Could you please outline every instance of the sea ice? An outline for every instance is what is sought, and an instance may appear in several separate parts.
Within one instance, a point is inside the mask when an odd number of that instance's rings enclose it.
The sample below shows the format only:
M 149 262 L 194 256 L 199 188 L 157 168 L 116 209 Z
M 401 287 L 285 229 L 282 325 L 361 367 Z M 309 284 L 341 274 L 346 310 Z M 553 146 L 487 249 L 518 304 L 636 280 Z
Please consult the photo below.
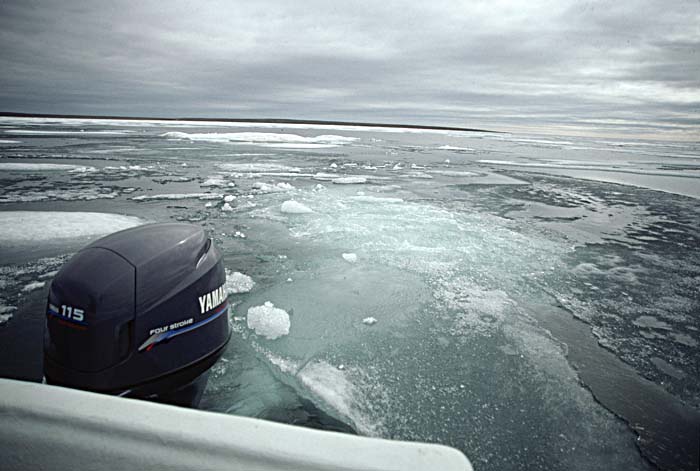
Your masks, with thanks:
M 349 176 L 345 177 L 334 178 L 330 181 L 335 184 L 363 184 L 367 182 L 367 178 L 360 176 Z
M 280 172 L 293 173 L 295 174 L 301 172 L 301 169 L 297 167 L 292 167 L 280 164 L 272 163 L 224 163 L 219 165 L 220 168 L 227 171 L 245 173 L 259 173 Z
M 17 310 L 16 306 L 9 306 L 2 304 L 0 304 L 0 325 L 2 325 L 8 322 L 13 316 L 13 312 Z
M 370 436 L 379 436 L 383 433 L 381 419 L 377 419 L 375 414 L 371 413 L 374 405 L 372 400 L 366 397 L 364 391 L 354 383 L 367 381 L 362 372 L 355 368 L 350 371 L 348 367 L 338 368 L 326 361 L 316 360 L 306 364 L 297 372 L 296 377 L 305 389 L 347 422 L 352 424 L 360 434 Z
M 37 172 L 46 171 L 82 171 L 86 172 L 90 169 L 95 170 L 94 167 L 87 167 L 68 164 L 37 163 L 12 163 L 4 162 L 0 164 L 0 171 L 15 171 L 28 172 L 39 171 Z
M 467 147 L 461 147 L 446 145 L 442 145 L 444 146 L 439 146 L 438 149 L 443 150 L 448 150 L 466 152 L 473 152 L 476 150 L 475 149 Z M 449 162 L 449 159 L 446 159 L 446 162 Z
M 363 324 L 369 325 L 373 325 L 379 321 L 376 318 L 372 317 L 367 317 L 362 320 Z
M 314 211 L 303 204 L 298 202 L 294 200 L 289 200 L 282 203 L 281 208 L 281 212 L 289 214 L 304 214 L 311 213 Z
M 268 301 L 261 306 L 257 306 L 249 308 L 247 314 L 247 322 L 248 328 L 253 329 L 256 334 L 266 337 L 268 339 L 273 340 L 288 334 L 290 330 L 290 321 L 289 314 L 285 311 L 279 308 L 274 307 L 273 303 Z
M 233 211 L 235 209 L 227 202 L 225 202 L 221 209 L 222 211 L 227 212 Z
M 57 239 L 69 239 L 102 235 L 139 225 L 145 222 L 135 217 L 116 214 L 88 212 L 38 211 L 2 211 L 0 215 L 0 225 L 3 229 L 0 233 L 0 244 L 9 245 L 20 243 L 28 243 L 45 242 Z
M 223 187 L 227 186 L 227 182 L 225 179 L 218 177 L 210 177 L 200 184 L 201 187 Z
M 169 139 L 187 139 L 193 141 L 218 142 L 225 142 L 263 146 L 264 147 L 297 148 L 334 147 L 349 144 L 359 139 L 358 138 L 335 135 L 322 135 L 311 137 L 307 137 L 294 134 L 287 134 L 256 132 L 218 133 L 200 133 L 168 132 L 161 135 Z
M 27 293 L 25 292 L 30 292 L 44 287 L 45 285 L 45 281 L 36 281 L 27 284 L 23 287 L 21 291 Z
M 131 198 L 132 200 L 137 201 L 164 200 L 198 199 L 203 200 L 217 200 L 222 198 L 223 194 L 213 193 L 183 193 L 179 194 L 166 194 L 144 195 L 136 196 Z
M 285 182 L 281 182 L 274 184 L 270 184 L 262 182 L 256 182 L 251 186 L 255 189 L 263 193 L 267 193 L 284 192 L 294 190 L 294 186 L 290 184 Z
M 356 263 L 358 258 L 357 259 L 357 255 L 354 253 L 343 253 L 342 256 L 342 258 L 350 263 Z
M 229 294 L 247 293 L 252 289 L 255 284 L 251 277 L 239 272 L 232 272 L 226 269 L 226 289 Z

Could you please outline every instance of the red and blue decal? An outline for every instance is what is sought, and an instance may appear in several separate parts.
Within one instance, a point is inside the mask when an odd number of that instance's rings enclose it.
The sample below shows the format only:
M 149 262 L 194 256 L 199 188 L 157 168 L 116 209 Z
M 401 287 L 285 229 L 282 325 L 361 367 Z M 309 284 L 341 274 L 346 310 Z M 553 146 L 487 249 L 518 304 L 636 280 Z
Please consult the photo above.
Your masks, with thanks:
M 228 311 L 228 302 L 224 302 L 219 309 L 218 309 L 209 317 L 193 324 L 184 327 L 153 334 L 143 343 L 139 346 L 138 351 L 149 351 L 156 345 L 179 335 L 192 331 L 205 325 L 213 321 Z

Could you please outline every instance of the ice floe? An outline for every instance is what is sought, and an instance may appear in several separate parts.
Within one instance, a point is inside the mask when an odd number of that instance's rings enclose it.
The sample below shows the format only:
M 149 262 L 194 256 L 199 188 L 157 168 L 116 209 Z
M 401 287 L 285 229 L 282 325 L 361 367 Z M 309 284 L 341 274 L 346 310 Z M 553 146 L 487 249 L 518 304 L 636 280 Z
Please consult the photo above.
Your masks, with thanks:
M 367 182 L 367 178 L 362 176 L 349 176 L 345 177 L 334 178 L 330 181 L 335 184 L 363 184 Z
M 357 255 L 354 253 L 343 253 L 342 256 L 343 259 L 350 263 L 356 263 L 358 259 Z
M 226 291 L 230 294 L 248 293 L 254 287 L 255 283 L 252 278 L 242 273 L 238 272 L 233 272 L 227 269 L 226 270 L 226 284 L 225 282 Z
M 282 309 L 274 307 L 274 304 L 268 301 L 261 306 L 255 306 L 248 309 L 247 314 L 247 322 L 248 328 L 254 330 L 257 335 L 263 336 L 268 339 L 273 340 L 289 334 L 291 324 L 289 314 Z
M 294 200 L 289 200 L 282 203 L 281 208 L 281 212 L 289 214 L 304 214 L 311 213 L 314 211 L 305 205 Z
M 372 391 L 372 398 L 368 397 L 366 389 L 373 389 L 366 386 L 372 382 L 363 371 L 355 367 L 350 368 L 345 365 L 341 369 L 325 361 L 316 360 L 306 364 L 296 371 L 296 377 L 304 388 L 317 400 L 329 407 L 331 412 L 351 424 L 360 434 L 370 436 L 380 436 L 383 432 L 383 424 L 375 403 L 386 400 L 380 385 L 375 386 L 376 391 Z
M 26 293 L 29 292 L 42 288 L 45 286 L 45 281 L 35 281 L 30 283 L 29 283 L 24 286 L 21 291 Z
M 371 325 L 370 326 L 375 324 L 379 321 L 375 318 L 370 316 L 371 317 L 367 317 L 362 320 L 363 324 L 367 325 Z
M 359 138 L 335 135 L 321 135 L 312 137 L 308 137 L 295 134 L 288 134 L 257 132 L 215 133 L 201 133 L 167 132 L 161 136 L 170 139 L 185 139 L 193 141 L 235 143 L 242 144 L 255 145 L 263 147 L 286 148 L 292 149 L 299 148 L 323 148 L 340 146 L 350 144 Z
M 0 233 L 0 243 L 5 244 L 28 243 L 43 242 L 58 239 L 67 239 L 89 237 L 107 234 L 142 224 L 145 222 L 135 217 L 116 214 L 88 212 L 38 211 L 1 211 L 0 216 L 0 225 L 3 229 Z
M 51 171 L 80 171 L 85 172 L 90 170 L 95 171 L 94 167 L 89 167 L 67 164 L 37 163 L 18 163 L 2 162 L 0 165 L 0 171 L 34 172 Z
M 447 150 L 459 152 L 473 152 L 476 150 L 475 149 L 467 147 L 463 147 L 447 145 L 443 145 L 438 147 L 438 149 L 443 150 Z
M 217 177 L 209 177 L 199 185 L 202 187 L 224 187 L 228 186 L 228 182 L 223 178 Z
M 172 194 L 166 194 L 144 195 L 136 196 L 131 198 L 132 200 L 137 201 L 166 200 L 200 199 L 201 200 L 220 200 L 224 195 L 216 193 L 174 193 Z
M 16 310 L 16 306 L 8 306 L 0 305 L 0 325 L 2 325 L 8 322 L 12 319 L 14 310 Z
M 297 167 L 293 167 L 281 164 L 271 163 L 223 163 L 218 166 L 223 170 L 241 173 L 259 173 L 282 172 L 295 174 L 301 172 L 301 169 Z
M 290 191 L 295 189 L 293 185 L 285 182 L 280 182 L 273 184 L 266 183 L 262 182 L 255 182 L 252 186 L 252 188 L 262 193 L 268 193 L 285 192 Z

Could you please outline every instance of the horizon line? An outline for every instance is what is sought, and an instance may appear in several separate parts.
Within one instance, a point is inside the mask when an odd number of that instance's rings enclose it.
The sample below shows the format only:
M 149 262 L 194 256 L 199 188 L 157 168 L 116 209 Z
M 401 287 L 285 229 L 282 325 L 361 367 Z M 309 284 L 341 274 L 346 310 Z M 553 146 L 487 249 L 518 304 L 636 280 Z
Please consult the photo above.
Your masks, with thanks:
M 0 117 L 36 118 L 87 119 L 134 120 L 169 121 L 229 122 L 234 123 L 262 123 L 285 124 L 300 124 L 369 127 L 399 128 L 450 131 L 496 133 L 503 133 L 503 131 L 498 131 L 483 129 L 452 126 L 388 123 L 360 122 L 332 120 L 321 120 L 278 118 L 218 118 L 212 117 L 208 118 L 182 117 L 173 118 L 169 117 L 101 115 L 58 114 L 42 113 L 28 113 L 4 111 L 0 111 Z

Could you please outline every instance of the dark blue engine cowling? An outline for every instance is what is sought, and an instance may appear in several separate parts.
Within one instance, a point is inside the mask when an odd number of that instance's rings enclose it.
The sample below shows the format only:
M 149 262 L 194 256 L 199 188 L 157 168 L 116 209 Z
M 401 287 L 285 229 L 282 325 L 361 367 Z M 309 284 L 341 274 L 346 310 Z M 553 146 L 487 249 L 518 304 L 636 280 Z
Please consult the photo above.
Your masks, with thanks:
M 164 223 L 144 225 L 107 236 L 85 247 L 68 261 L 54 278 L 49 291 L 44 349 L 44 373 L 48 383 L 99 392 L 152 399 L 187 405 L 196 405 L 206 380 L 208 370 L 221 356 L 230 336 L 225 275 L 221 254 L 201 228 L 190 224 Z

